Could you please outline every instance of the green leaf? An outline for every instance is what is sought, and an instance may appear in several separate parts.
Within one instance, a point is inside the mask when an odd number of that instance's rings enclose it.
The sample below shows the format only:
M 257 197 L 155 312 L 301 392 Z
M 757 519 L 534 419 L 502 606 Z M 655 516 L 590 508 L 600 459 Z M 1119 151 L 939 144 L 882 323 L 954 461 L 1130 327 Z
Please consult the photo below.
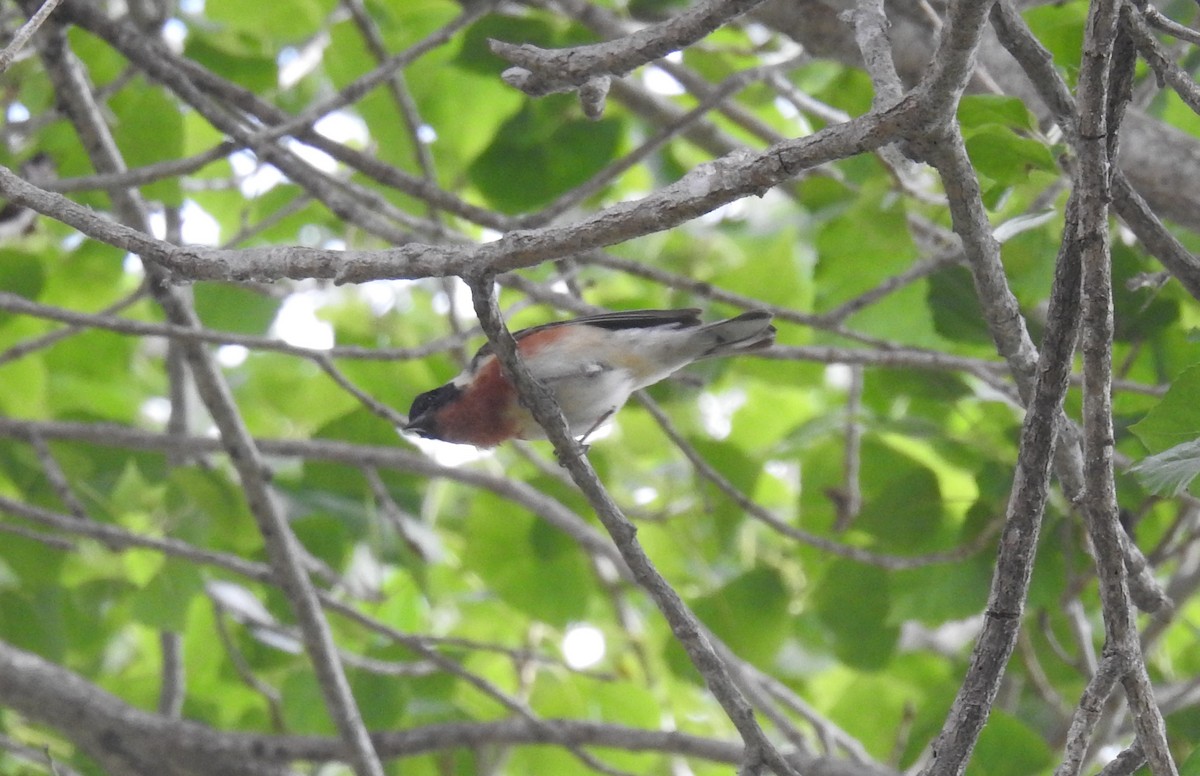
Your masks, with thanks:
M 272 47 L 253 35 L 232 30 L 225 32 L 193 27 L 185 42 L 185 55 L 218 74 L 249 90 L 260 92 L 276 89 L 278 82 L 278 69 L 272 51 Z M 272 4 L 278 7 L 286 7 L 281 4 Z
M 165 496 L 166 507 L 173 520 L 172 534 L 178 538 L 215 549 L 244 555 L 251 555 L 261 550 L 261 538 L 241 492 L 225 471 L 211 469 L 204 466 L 178 466 L 171 468 Z
M 185 628 L 190 604 L 203 590 L 203 579 L 196 565 L 172 559 L 167 561 L 152 579 L 132 596 L 131 615 L 137 620 L 155 629 L 179 632 Z
M 1079 63 L 1082 59 L 1082 46 L 1085 38 L 1084 31 L 1088 6 L 1084 3 L 1063 3 L 1054 5 L 1044 5 L 1027 9 L 1022 14 L 1037 38 L 1051 51 L 1055 62 L 1064 64 L 1067 69 L 1068 81 L 1073 82 Z
M 355 399 L 330 380 L 312 363 L 281 354 L 259 352 L 251 355 L 238 369 L 239 378 L 235 392 L 248 424 L 256 433 L 281 434 L 307 433 L 359 406 Z
M 585 556 L 574 542 L 560 531 L 529 515 L 515 512 L 510 505 L 491 496 L 477 499 L 464 533 L 469 538 L 463 558 L 463 565 L 485 580 L 490 591 L 501 597 L 506 603 L 536 619 L 560 626 L 585 617 L 587 604 L 595 584 Z
M 1019 233 L 1001 245 L 1002 258 L 1013 292 L 1023 306 L 1033 306 L 1043 302 L 1053 281 L 1054 259 L 1062 239 L 1060 224 L 1050 224 L 1039 229 Z
M 904 550 L 915 551 L 930 550 L 942 545 L 946 528 L 944 504 L 940 480 L 932 468 L 908 453 L 869 435 L 863 440 L 860 476 L 863 502 L 862 509 L 853 523 L 854 530 L 868 533 L 875 539 L 878 547 L 884 551 Z
M 1180 444 L 1200 438 L 1200 403 L 1195 398 L 1200 395 L 1200 366 L 1193 366 L 1182 373 L 1172 382 L 1165 396 L 1141 421 L 1130 427 L 1133 432 L 1151 452 L 1160 452 Z
M 405 682 L 381 682 L 379 674 L 372 671 L 354 671 L 350 676 L 351 687 L 358 707 L 368 728 L 372 730 L 395 728 L 404 717 L 409 700 L 412 693 Z M 433 693 L 421 693 L 422 698 L 431 696 Z M 391 657 L 373 656 L 388 660 Z
M 463 9 L 460 4 L 451 0 L 408 0 L 400 4 L 392 0 L 367 0 L 366 4 L 371 17 L 383 35 L 389 51 L 398 51 L 409 47 L 450 23 Z
M 1160 293 L 1158 289 L 1148 288 L 1133 282 L 1137 276 L 1152 271 L 1144 257 L 1132 248 L 1114 239 L 1111 251 L 1113 267 L 1112 292 L 1116 328 L 1115 337 L 1121 340 L 1139 342 L 1161 336 L 1178 325 L 1181 315 L 1181 306 L 1178 300 Z
M 886 417 L 894 412 L 899 401 L 913 407 L 912 402 L 928 402 L 932 413 L 939 413 L 936 419 L 944 419 L 945 409 L 960 400 L 973 396 L 972 388 L 961 376 L 950 372 L 910 368 L 896 368 L 883 371 L 867 371 L 864 376 L 864 402 L 881 417 Z
M 789 597 L 781 575 L 775 568 L 759 566 L 736 577 L 717 590 L 696 600 L 693 604 L 693 609 L 698 617 L 739 656 L 763 668 L 769 667 L 790 628 L 787 612 Z
M 973 132 L 966 137 L 966 146 L 970 159 L 978 172 L 995 182 L 1006 185 L 1013 185 L 1024 182 L 1031 170 L 1056 171 L 1055 159 L 1049 148 L 1041 142 L 1022 137 L 1005 128 L 989 125 Z
M 985 607 L 992 577 L 993 554 L 985 551 L 965 560 L 949 564 L 939 564 L 895 572 L 893 579 L 891 606 L 888 622 L 899 625 L 906 621 L 913 620 L 933 626 L 970 617 L 981 612 Z
M 115 139 L 129 167 L 138 167 L 180 158 L 184 144 L 182 115 L 176 103 L 157 88 L 123 89 L 108 102 L 118 118 L 114 131 Z M 169 206 L 181 206 L 183 198 L 180 178 L 170 177 L 146 186 L 143 191 L 147 197 L 159 200 Z
M 825 573 L 812 597 L 818 615 L 834 638 L 834 651 L 840 659 L 850 666 L 863 670 L 875 670 L 884 667 L 894 654 L 900 628 L 886 624 L 891 594 L 891 579 L 882 569 L 845 560 L 837 560 Z
M 661 696 L 638 682 L 607 678 L 602 680 L 581 674 L 564 674 L 544 671 L 539 673 L 529 703 L 540 717 L 558 719 L 577 719 L 614 723 L 633 728 L 654 729 L 660 724 Z M 665 771 L 647 765 L 659 760 L 661 756 L 612 749 L 604 752 L 604 760 L 609 766 L 631 773 L 661 773 Z M 560 773 L 565 771 L 522 771 L 524 773 Z M 565 760 L 566 772 L 571 772 L 572 764 Z
M 35 595 L 18 592 L 0 592 L 0 638 L 15 647 L 31 651 L 51 659 L 60 659 L 67 645 L 64 636 L 62 619 L 58 602 L 59 595 L 50 589 L 42 589 Z
M 44 359 L 28 357 L 0 364 L 0 385 L 8 386 L 8 390 L 0 391 L 0 412 L 14 416 L 43 416 L 47 411 L 47 387 L 50 380 L 50 374 Z
M 130 366 L 137 340 L 101 330 L 85 330 L 79 334 L 59 342 L 47 353 L 46 362 L 50 374 L 49 395 L 53 408 L 60 413 L 85 413 L 93 416 L 118 421 L 130 421 L 137 415 L 142 400 L 132 383 L 112 380 L 113 373 L 129 374 Z
M 244 334 L 264 334 L 274 319 L 281 305 L 280 301 L 268 295 L 234 285 L 218 283 L 196 283 L 194 289 L 196 312 L 206 326 L 218 330 Z
M 960 102 L 958 110 L 958 117 L 965 133 L 978 128 L 991 125 L 1005 127 L 1010 129 L 1032 131 L 1037 129 L 1036 118 L 1022 100 L 1015 97 L 991 94 L 965 95 Z
M 712 278 L 716 285 L 764 302 L 783 305 L 803 311 L 811 309 L 816 290 L 812 281 L 815 262 L 811 252 L 794 229 L 783 228 L 769 235 L 739 235 L 738 244 L 745 258 Z
M 38 300 L 46 283 L 46 274 L 39 256 L 33 253 L 6 247 L 0 249 L 0 291 L 18 295 L 29 300 Z M 17 314 L 0 311 L 0 327 Z
M 1180 766 L 1179 776 L 1200 776 L 1200 746 L 1195 746 L 1186 760 L 1184 760 Z
M 713 465 L 732 486 L 743 493 L 754 493 L 755 484 L 762 475 L 763 465 L 761 459 L 726 441 L 717 441 L 706 438 L 697 438 L 691 441 L 697 452 Z M 697 486 L 700 492 L 707 494 L 712 504 L 711 536 L 721 547 L 728 546 L 743 524 L 745 517 L 744 510 L 725 496 L 713 485 L 702 478 Z
M 1044 738 L 1024 723 L 1005 711 L 993 708 L 980 737 L 966 772 L 968 776 L 1026 776 L 1044 771 L 1052 762 L 1053 756 Z
M 529 103 L 499 129 L 491 143 L 467 170 L 471 181 L 497 208 L 509 213 L 533 210 L 589 179 L 614 159 L 623 135 L 623 122 L 612 117 L 596 121 L 570 117 L 577 112 L 571 99 L 545 98 L 535 103 Z
M 810 93 L 829 104 L 853 116 L 864 114 L 870 110 L 874 92 L 869 76 L 863 70 L 848 68 L 839 68 L 834 71 L 834 76 L 828 80 L 820 90 L 812 90 Z
M 128 61 L 99 37 L 88 33 L 80 27 L 73 25 L 66 28 L 72 54 L 79 58 L 87 70 L 89 78 L 95 87 L 106 87 L 120 76 L 123 69 L 128 67 Z
M 75 250 L 65 255 L 54 257 L 55 261 L 47 266 L 48 274 L 43 301 L 65 307 L 75 307 L 86 310 L 97 310 L 133 290 L 136 281 L 125 274 L 122 268 L 123 251 L 108 245 L 93 241 L 85 241 Z M 136 312 L 139 308 L 135 306 L 132 310 Z
M 296 41 L 313 33 L 334 6 L 334 0 L 290 0 L 286 3 L 258 2 L 244 2 L 240 0 L 206 0 L 204 11 L 207 17 L 216 22 L 245 33 L 275 40 Z
M 952 267 L 930 275 L 927 284 L 927 301 L 937 333 L 947 339 L 966 342 L 991 344 L 992 339 L 980 305 L 970 271 L 963 267 Z
M 688 4 L 687 0 L 629 0 L 629 11 L 635 18 L 640 19 L 664 20 L 686 8 Z
M 643 686 L 632 682 L 604 680 L 582 674 L 558 674 L 544 671 L 539 677 L 531 695 L 530 704 L 541 715 L 548 718 L 582 717 L 587 719 L 619 721 L 623 724 L 635 727 L 653 728 L 658 722 L 655 711 L 657 705 L 653 695 Z
M 25 590 L 29 590 L 57 584 L 66 558 L 63 553 L 37 541 L 24 537 L 8 534 L 0 544 L 0 558 L 3 558 L 10 572 L 16 576 Z
M 909 265 L 917 254 L 908 230 L 906 214 L 902 205 L 885 200 L 884 190 L 872 190 L 859 198 L 850 209 L 846 210 L 837 218 L 824 225 L 817 237 L 817 252 L 820 257 L 815 269 L 814 280 L 818 292 L 817 305 L 819 311 L 827 310 L 878 285 L 898 270 Z
M 394 445 L 400 437 L 398 431 L 389 424 L 381 422 L 379 418 L 363 407 L 359 407 L 331 419 L 312 433 L 314 437 L 326 439 L 335 439 L 362 444 L 374 444 L 384 446 Z M 352 484 L 354 492 L 361 492 L 361 480 L 357 478 L 347 478 L 343 473 L 334 482 Z M 309 460 L 305 465 L 327 465 Z M 333 482 L 323 482 L 322 487 L 329 487 Z M 408 370 L 404 370 L 400 375 L 406 375 Z M 431 379 L 428 384 L 434 385 Z
M 551 47 L 558 42 L 553 29 L 544 19 L 502 14 L 490 14 L 473 23 L 463 35 L 454 63 L 466 70 L 495 78 L 511 65 L 508 61 L 492 53 L 488 41 L 492 39 L 519 44 L 528 44 L 544 48 Z
M 335 568 L 341 568 L 353 548 L 353 543 L 350 528 L 346 521 L 337 516 L 318 513 L 310 513 L 292 520 L 292 525 L 296 535 L 304 547 L 316 557 Z M 359 512 L 361 516 L 361 503 Z
M 247 220 L 263 225 L 246 245 L 265 245 L 294 244 L 302 242 L 301 233 L 305 229 L 341 227 L 341 223 L 333 219 L 328 210 L 313 200 L 297 208 L 297 201 L 303 194 L 303 190 L 298 186 L 282 183 L 250 201 Z M 265 301 L 267 295 L 259 294 Z
M 919 695 L 904 681 L 891 674 L 851 674 L 847 672 L 829 672 L 812 683 L 812 697 L 828 710 L 822 709 L 830 719 L 845 730 L 877 757 L 886 757 L 897 739 L 896 734 L 903 724 L 906 714 L 910 714 L 914 706 L 920 709 Z
M 1196 385 L 1196 360 L 1200 355 L 1193 342 L 1183 344 L 1184 335 L 1178 326 L 1169 326 L 1155 333 L 1153 349 L 1155 358 L 1144 363 L 1141 371 L 1130 372 L 1130 378 L 1157 383 L 1178 370 L 1179 374 L 1171 383 L 1165 398 L 1155 403 L 1150 397 L 1125 397 L 1116 406 L 1116 426 L 1119 440 L 1126 436 L 1123 431 L 1130 427 L 1153 454 L 1142 459 L 1132 469 L 1146 488 L 1152 492 L 1167 495 L 1177 495 L 1185 490 L 1200 471 L 1200 434 L 1196 433 L 1196 419 L 1188 401 L 1187 391 Z M 1127 450 L 1136 458 L 1142 451 L 1133 446 Z
M 324 697 L 314 675 L 307 668 L 289 673 L 280 690 L 284 721 L 288 730 L 303 734 L 333 734 L 335 729 L 326 709 Z

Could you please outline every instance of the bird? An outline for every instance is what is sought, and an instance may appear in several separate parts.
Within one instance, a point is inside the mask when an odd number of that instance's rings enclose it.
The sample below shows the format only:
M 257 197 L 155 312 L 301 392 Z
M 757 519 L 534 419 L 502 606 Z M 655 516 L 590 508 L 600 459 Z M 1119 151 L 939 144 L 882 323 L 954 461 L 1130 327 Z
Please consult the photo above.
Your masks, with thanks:
M 729 319 L 702 324 L 699 308 L 671 310 L 653 309 L 601 313 L 527 328 L 513 334 L 523 361 L 532 376 L 552 390 L 572 435 L 585 439 L 622 407 L 634 391 L 655 384 L 696 360 L 735 355 L 771 346 L 776 332 L 770 312 L 754 309 Z M 523 404 L 489 344 L 483 345 L 460 375 L 446 384 L 415 396 L 403 430 L 426 438 L 488 449 L 511 439 L 534 440 L 545 439 L 545 432 Z

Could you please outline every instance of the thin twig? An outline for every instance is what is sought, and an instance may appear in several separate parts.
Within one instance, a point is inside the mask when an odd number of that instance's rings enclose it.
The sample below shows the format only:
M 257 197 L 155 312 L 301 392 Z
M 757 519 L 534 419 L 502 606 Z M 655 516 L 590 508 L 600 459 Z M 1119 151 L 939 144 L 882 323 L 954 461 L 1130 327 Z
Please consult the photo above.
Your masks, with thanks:
M 646 410 L 651 414 L 667 436 L 688 459 L 699 476 L 710 482 L 749 516 L 763 523 L 782 535 L 834 555 L 869 565 L 894 571 L 959 561 L 979 552 L 991 543 L 999 523 L 985 530 L 964 546 L 946 551 L 913 556 L 901 556 L 889 555 L 831 540 L 788 524 L 739 490 L 682 437 L 659 406 L 642 391 L 634 395 Z
M 41 7 L 35 12 L 25 24 L 20 27 L 14 35 L 12 41 L 0 53 L 0 73 L 4 72 L 9 68 L 20 52 L 59 4 L 63 0 L 45 0 Z

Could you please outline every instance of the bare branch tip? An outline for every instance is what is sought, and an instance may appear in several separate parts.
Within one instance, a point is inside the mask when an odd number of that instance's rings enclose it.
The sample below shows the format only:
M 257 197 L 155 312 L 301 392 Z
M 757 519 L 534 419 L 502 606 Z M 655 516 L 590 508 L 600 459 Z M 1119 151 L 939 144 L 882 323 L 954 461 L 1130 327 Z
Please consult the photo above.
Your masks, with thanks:
M 533 73 L 524 67 L 515 66 L 504 70 L 501 74 L 501 79 L 510 85 L 522 91 L 527 91 L 527 88 L 534 78 Z
M 594 121 L 600 119 L 603 115 L 606 103 L 606 99 L 612 80 L 607 74 L 589 79 L 579 90 L 579 97 L 582 109 L 587 118 Z

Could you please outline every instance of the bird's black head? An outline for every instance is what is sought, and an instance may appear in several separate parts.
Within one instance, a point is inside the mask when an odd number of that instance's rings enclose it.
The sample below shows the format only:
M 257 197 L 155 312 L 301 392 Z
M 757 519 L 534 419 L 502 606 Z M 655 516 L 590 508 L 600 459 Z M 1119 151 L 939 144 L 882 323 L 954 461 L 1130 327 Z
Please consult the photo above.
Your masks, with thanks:
M 414 400 L 408 414 L 409 422 L 403 429 L 414 433 L 425 438 L 436 439 L 441 438 L 437 420 L 438 410 L 456 399 L 461 393 L 461 389 L 451 382 L 438 388 L 420 394 Z

